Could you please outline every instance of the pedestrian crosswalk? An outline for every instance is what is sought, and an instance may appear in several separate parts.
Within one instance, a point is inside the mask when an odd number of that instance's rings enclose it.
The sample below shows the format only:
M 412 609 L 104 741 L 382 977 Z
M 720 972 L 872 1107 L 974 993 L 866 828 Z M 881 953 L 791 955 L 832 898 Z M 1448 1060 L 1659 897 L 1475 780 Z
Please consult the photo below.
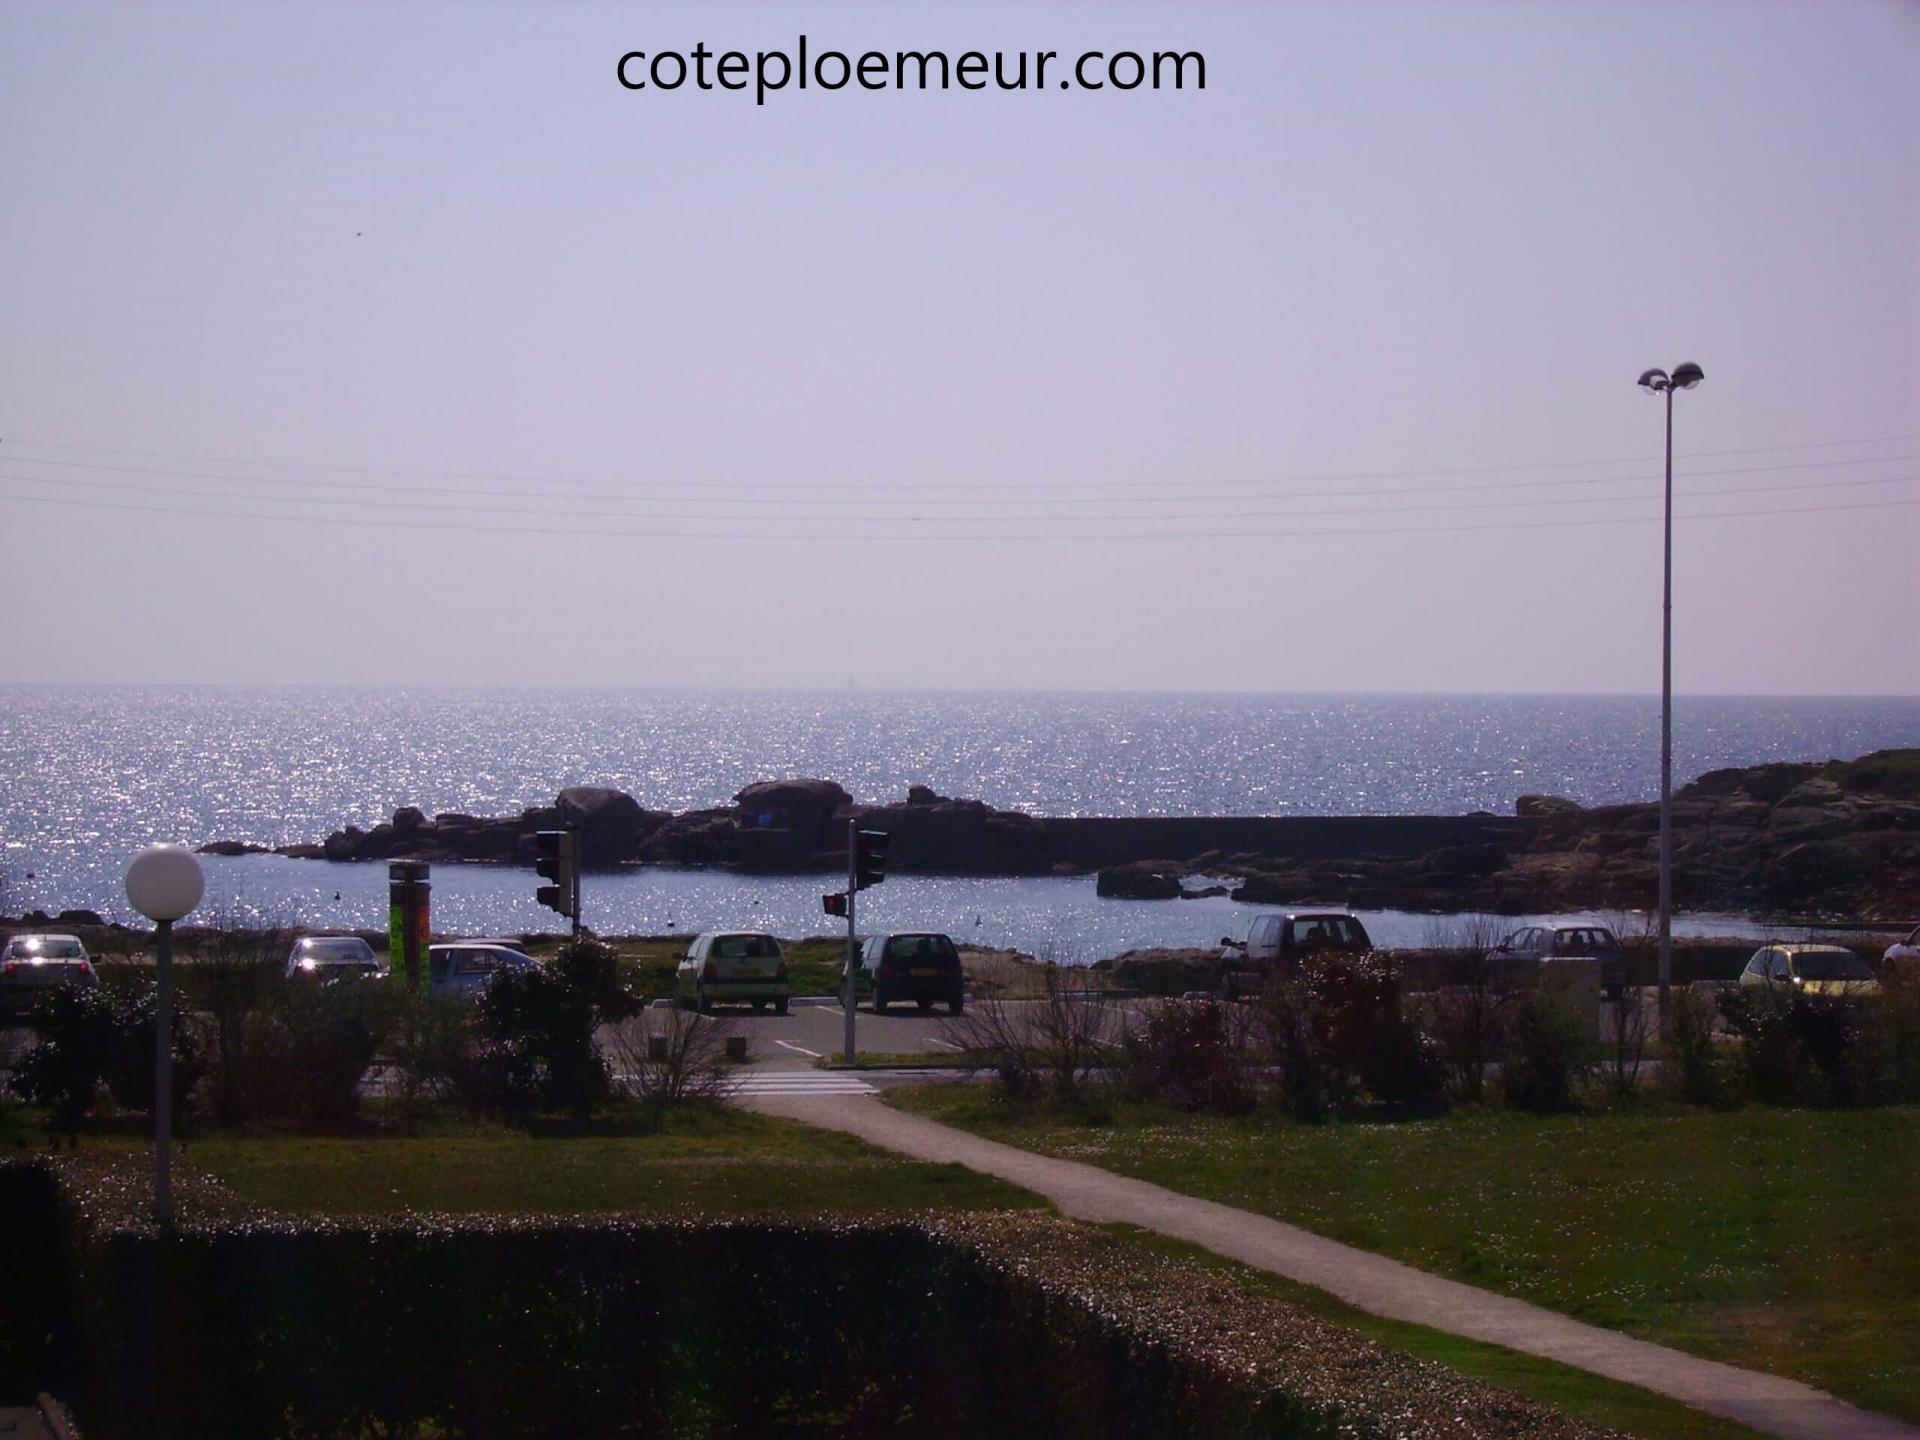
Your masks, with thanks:
M 778 1096 L 871 1095 L 878 1093 L 876 1087 L 855 1074 L 809 1071 L 763 1070 L 736 1076 L 727 1091 L 731 1097 Z

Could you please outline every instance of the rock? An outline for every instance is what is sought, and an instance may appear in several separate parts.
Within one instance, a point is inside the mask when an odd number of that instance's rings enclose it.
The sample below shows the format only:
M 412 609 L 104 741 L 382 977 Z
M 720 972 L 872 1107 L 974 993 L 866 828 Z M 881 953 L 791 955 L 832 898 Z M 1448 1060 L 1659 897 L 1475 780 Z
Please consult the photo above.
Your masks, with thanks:
M 324 857 L 331 861 L 347 861 L 359 858 L 359 846 L 365 834 L 358 827 L 349 825 L 342 830 L 328 834 L 322 846 Z
M 427 824 L 425 815 L 418 807 L 406 806 L 398 809 L 394 812 L 392 822 L 392 833 L 401 840 L 412 840 Z
M 743 827 L 814 832 L 851 804 L 851 797 L 837 782 L 813 778 L 760 782 L 746 787 L 735 795 L 735 814 Z
M 269 847 L 255 843 L 226 840 L 210 842 L 199 847 L 195 853 L 228 857 L 260 853 L 273 853 Z
M 1845 799 L 1845 792 L 1836 781 L 1823 777 L 1813 777 L 1796 786 L 1777 802 L 1779 808 L 1814 806 L 1828 806 L 1842 803 Z
M 922 784 L 913 784 L 909 789 L 907 801 L 908 805 L 931 805 L 942 803 L 945 798 L 939 795 L 929 787 Z
M 669 817 L 662 814 L 648 814 L 630 794 L 611 788 L 580 786 L 561 790 L 555 806 L 563 827 L 577 827 L 581 838 L 583 864 L 603 869 L 636 857 L 644 840 Z
M 102 917 L 89 909 L 63 909 L 55 919 L 53 923 L 72 926 L 87 926 L 98 927 L 103 925 Z
M 1544 816 L 1561 815 L 1579 812 L 1585 809 L 1580 803 L 1565 797 L 1537 794 L 1526 794 L 1517 798 L 1515 805 L 1515 815 L 1521 818 L 1536 818 Z
M 1178 898 L 1182 893 L 1181 877 L 1184 867 L 1174 862 L 1156 861 L 1141 861 L 1102 869 L 1097 873 L 1096 894 L 1101 897 L 1141 900 L 1161 900 Z

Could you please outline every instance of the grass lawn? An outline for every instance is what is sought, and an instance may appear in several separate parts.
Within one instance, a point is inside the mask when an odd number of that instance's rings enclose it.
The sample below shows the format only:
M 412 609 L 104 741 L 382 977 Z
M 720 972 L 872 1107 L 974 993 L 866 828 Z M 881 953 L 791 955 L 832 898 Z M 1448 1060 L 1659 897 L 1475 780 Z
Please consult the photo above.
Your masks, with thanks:
M 211 1134 L 192 1139 L 180 1163 L 204 1169 L 249 1200 L 291 1213 L 359 1214 L 400 1211 L 573 1213 L 698 1211 L 710 1214 L 772 1213 L 794 1215 L 1039 1207 L 1039 1197 L 963 1169 L 899 1159 L 847 1137 L 744 1111 L 681 1116 L 660 1134 L 540 1136 L 506 1128 L 461 1126 L 422 1136 L 365 1138 Z M 1657 1396 L 1568 1367 L 1358 1312 L 1327 1295 L 1146 1232 L 1111 1227 L 1133 1243 L 1231 1275 L 1252 1293 L 1279 1298 L 1392 1347 L 1646 1440 L 1752 1440 L 1755 1432 L 1693 1412 Z M 0 1117 L 0 1133 L 25 1146 L 34 1133 L 29 1116 L 17 1111 Z M 138 1137 L 96 1136 L 87 1144 L 139 1147 Z
M 293 1213 L 363 1213 L 391 1211 L 588 1213 L 609 1211 L 801 1214 L 903 1212 L 933 1209 L 1018 1209 L 1043 1203 L 1027 1192 L 955 1166 L 897 1158 L 848 1137 L 750 1113 L 727 1111 L 683 1120 L 657 1134 L 547 1137 L 497 1127 L 418 1137 L 312 1138 L 209 1135 L 192 1142 L 185 1157 L 249 1200 Z
M 1554 1362 L 1412 1324 L 1384 1319 L 1354 1308 L 1323 1291 L 1221 1258 L 1203 1249 L 1150 1232 L 1120 1225 L 1104 1227 L 1148 1249 L 1176 1256 L 1230 1278 L 1247 1293 L 1285 1301 L 1392 1348 L 1443 1365 L 1491 1385 L 1526 1396 L 1602 1426 L 1654 1440 L 1754 1440 L 1762 1432 L 1696 1411 L 1666 1397 Z
M 1123 1104 L 1104 1125 L 1003 1109 L 982 1088 L 927 1086 L 887 1092 L 889 1103 L 1041 1152 L 1082 1161 L 1303 1225 L 1319 1233 L 1597 1323 L 1706 1356 L 1807 1380 L 1857 1403 L 1920 1422 L 1920 1110 L 1692 1112 L 1538 1118 L 1509 1112 L 1464 1113 L 1431 1122 L 1305 1126 L 1264 1117 L 1218 1121 Z

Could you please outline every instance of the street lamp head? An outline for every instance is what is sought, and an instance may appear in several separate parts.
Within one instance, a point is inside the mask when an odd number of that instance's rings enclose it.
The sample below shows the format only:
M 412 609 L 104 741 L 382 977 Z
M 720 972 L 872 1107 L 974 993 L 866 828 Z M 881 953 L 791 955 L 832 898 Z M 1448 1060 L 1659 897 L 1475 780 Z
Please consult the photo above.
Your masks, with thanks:
M 204 893 L 204 875 L 199 862 L 191 852 L 179 845 L 156 845 L 143 850 L 130 864 L 124 877 L 128 900 L 137 911 L 154 921 L 169 922 L 182 918 L 199 904 Z
M 1677 389 L 1691 389 L 1698 385 L 1704 377 L 1704 372 L 1698 364 L 1689 362 L 1681 365 L 1673 372 L 1670 383 Z
M 1639 378 L 1638 384 L 1651 393 L 1663 393 L 1668 389 L 1671 382 L 1667 372 L 1657 368 L 1646 370 Z

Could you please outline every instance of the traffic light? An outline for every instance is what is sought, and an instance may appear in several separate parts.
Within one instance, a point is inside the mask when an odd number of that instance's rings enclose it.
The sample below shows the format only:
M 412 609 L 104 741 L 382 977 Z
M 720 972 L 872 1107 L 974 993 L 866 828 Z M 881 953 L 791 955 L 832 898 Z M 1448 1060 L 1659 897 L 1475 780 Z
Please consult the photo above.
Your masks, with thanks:
M 890 833 L 874 830 L 855 830 L 854 889 L 862 889 L 885 881 L 885 856 L 891 840 Z
M 577 911 L 577 864 L 575 835 L 568 831 L 542 831 L 535 834 L 538 856 L 535 867 L 538 875 L 554 883 L 538 887 L 536 893 L 537 901 L 565 916 L 574 917 Z
M 847 895 L 843 892 L 836 892 L 823 895 L 822 900 L 824 912 L 829 915 L 841 917 L 845 917 L 847 913 Z

